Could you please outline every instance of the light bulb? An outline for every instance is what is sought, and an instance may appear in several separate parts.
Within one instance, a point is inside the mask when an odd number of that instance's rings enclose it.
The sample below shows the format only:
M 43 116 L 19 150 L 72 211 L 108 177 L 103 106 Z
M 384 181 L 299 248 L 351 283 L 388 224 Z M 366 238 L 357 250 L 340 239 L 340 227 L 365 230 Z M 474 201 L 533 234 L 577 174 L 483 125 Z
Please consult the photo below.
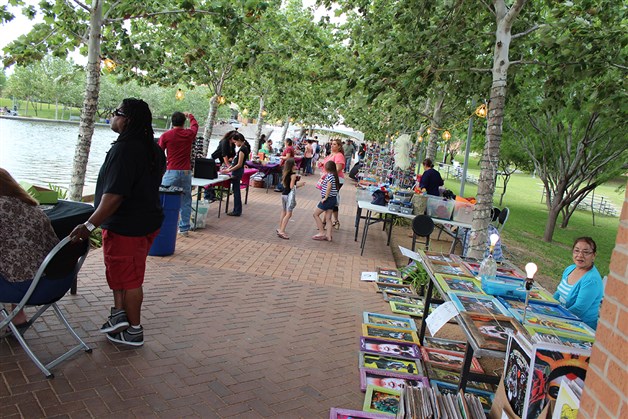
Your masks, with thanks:
M 500 238 L 498 234 L 497 234 L 494 233 L 489 236 L 490 240 L 490 244 L 493 248 L 499 240 Z
M 527 278 L 532 279 L 537 271 L 537 266 L 535 263 L 529 262 L 531 263 L 526 264 L 525 269 L 527 277 Z

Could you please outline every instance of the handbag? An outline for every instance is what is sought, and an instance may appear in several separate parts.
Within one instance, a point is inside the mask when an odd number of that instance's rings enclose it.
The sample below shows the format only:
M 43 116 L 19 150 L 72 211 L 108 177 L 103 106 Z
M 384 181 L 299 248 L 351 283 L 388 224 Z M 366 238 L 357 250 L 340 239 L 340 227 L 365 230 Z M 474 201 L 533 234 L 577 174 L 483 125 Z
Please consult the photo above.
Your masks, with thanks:
M 386 196 L 388 194 L 380 189 L 377 190 L 375 190 L 372 194 L 373 199 L 370 203 L 374 205 L 386 206 L 387 205 Z

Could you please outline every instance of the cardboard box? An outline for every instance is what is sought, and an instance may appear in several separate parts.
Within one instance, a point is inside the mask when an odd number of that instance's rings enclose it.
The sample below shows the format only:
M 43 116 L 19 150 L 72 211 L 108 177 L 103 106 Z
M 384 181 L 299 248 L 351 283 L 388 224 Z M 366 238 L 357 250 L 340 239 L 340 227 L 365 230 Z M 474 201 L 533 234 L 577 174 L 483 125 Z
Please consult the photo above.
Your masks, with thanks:
M 58 200 L 58 192 L 49 189 L 44 187 L 36 186 L 30 183 L 26 182 L 20 182 L 20 186 L 41 204 L 57 204 Z

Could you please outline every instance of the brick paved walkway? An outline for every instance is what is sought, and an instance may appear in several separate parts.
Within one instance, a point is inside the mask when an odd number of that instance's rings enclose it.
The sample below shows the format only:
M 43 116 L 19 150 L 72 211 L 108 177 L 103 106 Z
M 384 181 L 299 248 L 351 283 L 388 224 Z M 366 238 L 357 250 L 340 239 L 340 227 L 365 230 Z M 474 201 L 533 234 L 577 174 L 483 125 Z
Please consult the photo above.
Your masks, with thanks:
M 242 217 L 217 216 L 217 206 L 210 209 L 207 228 L 178 239 L 176 253 L 169 257 L 148 257 L 143 318 L 146 344 L 140 349 L 114 347 L 97 330 L 106 318 L 112 301 L 105 279 L 101 251 L 91 252 L 80 274 L 78 295 L 65 297 L 62 305 L 81 336 L 94 348 L 91 354 L 80 353 L 54 369 L 55 379 L 46 379 L 12 338 L 0 339 L 0 417 L 157 417 L 326 418 L 331 407 L 362 409 L 363 395 L 359 388 L 358 361 L 358 340 L 363 310 L 389 312 L 389 308 L 367 283 L 359 282 L 360 273 L 395 264 L 381 228 L 371 228 L 364 256 L 359 256 L 359 243 L 354 241 L 355 189 L 350 181 L 343 190 L 340 231 L 334 231 L 333 243 L 310 240 L 316 229 L 311 215 L 318 199 L 314 177 L 307 177 L 308 185 L 299 189 L 298 204 L 288 228 L 289 240 L 282 240 L 274 234 L 280 212 L 280 194 L 252 188 Z M 57 352 L 63 343 L 49 331 L 61 328 L 53 317 L 45 317 L 49 327 L 28 331 L 26 336 L 38 353 Z

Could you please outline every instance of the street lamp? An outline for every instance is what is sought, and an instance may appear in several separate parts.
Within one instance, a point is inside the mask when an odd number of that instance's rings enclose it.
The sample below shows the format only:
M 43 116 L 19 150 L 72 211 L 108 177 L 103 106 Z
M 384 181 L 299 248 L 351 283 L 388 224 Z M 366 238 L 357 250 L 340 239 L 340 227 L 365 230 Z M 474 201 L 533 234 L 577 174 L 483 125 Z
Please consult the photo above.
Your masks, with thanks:
M 176 100 L 180 100 L 179 101 L 183 100 L 185 96 L 183 90 L 179 88 L 176 93 L 175 96 Z

